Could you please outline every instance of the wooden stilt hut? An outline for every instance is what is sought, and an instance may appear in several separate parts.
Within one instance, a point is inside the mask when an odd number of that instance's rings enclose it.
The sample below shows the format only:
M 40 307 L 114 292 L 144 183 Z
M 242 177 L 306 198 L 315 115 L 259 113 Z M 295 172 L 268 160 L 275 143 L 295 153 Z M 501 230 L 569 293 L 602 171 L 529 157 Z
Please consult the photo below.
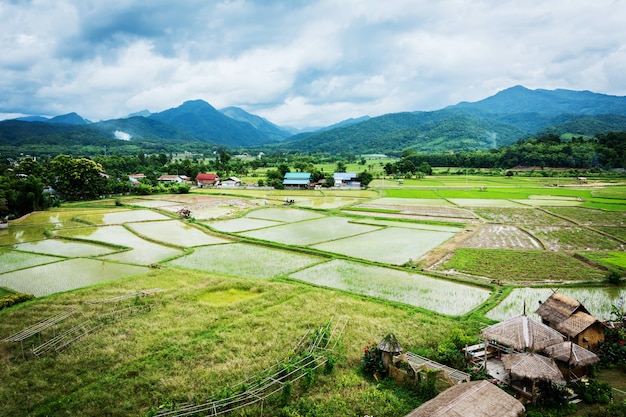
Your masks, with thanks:
M 564 342 L 549 346 L 544 349 L 544 352 L 555 360 L 561 371 L 567 380 L 574 380 L 582 377 L 587 374 L 589 366 L 598 362 L 599 358 L 596 354 L 570 341 Z
M 518 353 L 503 355 L 502 360 L 505 370 L 509 371 L 511 376 L 511 387 L 521 394 L 527 392 L 527 386 L 525 381 L 530 381 L 530 397 L 535 404 L 537 393 L 536 383 L 540 380 L 564 384 L 565 382 L 563 375 L 553 359 L 537 354 L 529 352 L 522 353 Z M 519 384 L 514 383 L 515 380 L 519 381 Z
M 388 372 L 389 371 L 389 367 L 393 362 L 393 357 L 402 353 L 403 349 L 397 338 L 391 333 L 386 336 L 383 339 L 378 345 L 378 349 L 382 352 L 382 358 L 385 370 Z

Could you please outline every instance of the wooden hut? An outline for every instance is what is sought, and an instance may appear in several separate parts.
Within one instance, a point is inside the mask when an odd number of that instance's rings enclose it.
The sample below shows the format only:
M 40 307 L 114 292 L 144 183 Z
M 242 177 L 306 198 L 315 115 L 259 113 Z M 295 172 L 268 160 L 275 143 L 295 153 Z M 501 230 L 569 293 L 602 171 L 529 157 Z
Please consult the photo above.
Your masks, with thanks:
M 558 366 L 553 359 L 537 354 L 529 352 L 502 355 L 502 360 L 505 370 L 509 371 L 510 375 L 510 386 L 518 393 L 535 401 L 538 395 L 536 385 L 537 381 L 546 381 L 552 383 L 565 383 L 564 377 Z
M 444 391 L 418 408 L 409 413 L 405 417 L 491 417 L 495 416 L 502 417 L 519 417 L 525 410 L 524 406 L 516 399 L 490 382 L 482 380 L 458 384 Z
M 540 350 L 550 345 L 565 341 L 564 335 L 546 325 L 532 319 L 524 314 L 501 322 L 488 327 L 481 331 L 482 338 L 487 341 L 491 341 L 508 352 L 515 351 Z
M 564 342 L 549 346 L 544 349 L 544 352 L 555 360 L 559 368 L 565 377 L 569 380 L 581 378 L 587 374 L 589 366 L 598 362 L 599 358 L 596 354 L 570 341 Z
M 547 298 L 535 312 L 542 317 L 542 322 L 564 334 L 567 338 L 583 348 L 590 350 L 597 348 L 598 343 L 604 340 L 604 325 L 588 312 L 586 308 L 578 301 L 565 295 L 558 293 L 553 293 L 548 299 Z

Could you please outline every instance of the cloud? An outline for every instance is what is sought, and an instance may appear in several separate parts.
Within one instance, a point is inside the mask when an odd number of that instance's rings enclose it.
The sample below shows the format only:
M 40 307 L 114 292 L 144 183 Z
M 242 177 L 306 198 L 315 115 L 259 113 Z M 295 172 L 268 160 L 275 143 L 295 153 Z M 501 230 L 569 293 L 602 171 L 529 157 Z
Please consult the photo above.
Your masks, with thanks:
M 327 125 L 351 117 L 402 111 L 433 110 L 462 101 L 476 101 L 518 83 L 530 88 L 565 88 L 626 95 L 626 56 L 623 44 L 626 28 L 622 23 L 626 10 L 626 1 L 599 0 L 594 2 L 578 0 L 481 1 L 445 0 L 434 2 L 356 0 L 278 1 L 225 0 L 221 1 L 184 0 L 174 3 L 167 0 L 102 2 L 94 0 L 60 0 L 54 2 L 18 1 L 0 3 L 0 54 L 0 113 L 57 115 L 75 111 L 92 121 L 113 118 L 144 109 L 159 111 L 179 105 L 187 99 L 204 99 L 216 107 L 239 106 L 279 124 L 300 126 Z

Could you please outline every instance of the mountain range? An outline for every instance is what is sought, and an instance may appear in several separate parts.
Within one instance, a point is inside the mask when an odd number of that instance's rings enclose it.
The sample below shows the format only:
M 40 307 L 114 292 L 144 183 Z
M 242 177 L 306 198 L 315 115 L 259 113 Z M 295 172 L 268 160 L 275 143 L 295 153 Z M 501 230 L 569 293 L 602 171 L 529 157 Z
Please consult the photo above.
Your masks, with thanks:
M 477 102 L 463 102 L 435 111 L 414 111 L 351 119 L 315 131 L 294 134 L 294 129 L 279 126 L 259 116 L 249 113 L 238 107 L 229 107 L 219 110 L 202 100 L 186 101 L 178 107 L 155 113 L 144 111 L 122 118 L 92 123 L 75 113 L 49 118 L 34 116 L 0 122 L 0 146 L 27 148 L 31 145 L 61 145 L 107 146 L 111 149 L 130 143 L 168 144 L 182 147 L 193 143 L 207 147 L 225 147 L 229 149 L 261 149 L 306 152 L 348 153 L 355 154 L 378 153 L 399 154 L 408 148 L 423 152 L 436 152 L 484 150 L 512 144 L 521 139 L 546 133 L 588 136 L 611 131 L 626 131 L 626 97 L 613 96 L 586 91 L 530 89 L 516 85 Z

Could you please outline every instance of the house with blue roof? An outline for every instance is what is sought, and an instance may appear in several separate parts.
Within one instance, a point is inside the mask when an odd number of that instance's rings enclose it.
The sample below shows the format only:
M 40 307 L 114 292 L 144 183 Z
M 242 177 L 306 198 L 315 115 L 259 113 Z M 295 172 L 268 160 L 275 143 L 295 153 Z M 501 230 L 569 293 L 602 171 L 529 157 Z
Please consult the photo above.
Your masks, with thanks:
M 357 174 L 353 172 L 337 172 L 333 174 L 334 183 L 335 187 L 360 187 L 361 185 L 357 178 Z
M 283 182 L 283 186 L 286 188 L 306 189 L 311 187 L 311 182 L 312 178 L 311 173 L 305 172 L 287 172 L 284 177 Z

